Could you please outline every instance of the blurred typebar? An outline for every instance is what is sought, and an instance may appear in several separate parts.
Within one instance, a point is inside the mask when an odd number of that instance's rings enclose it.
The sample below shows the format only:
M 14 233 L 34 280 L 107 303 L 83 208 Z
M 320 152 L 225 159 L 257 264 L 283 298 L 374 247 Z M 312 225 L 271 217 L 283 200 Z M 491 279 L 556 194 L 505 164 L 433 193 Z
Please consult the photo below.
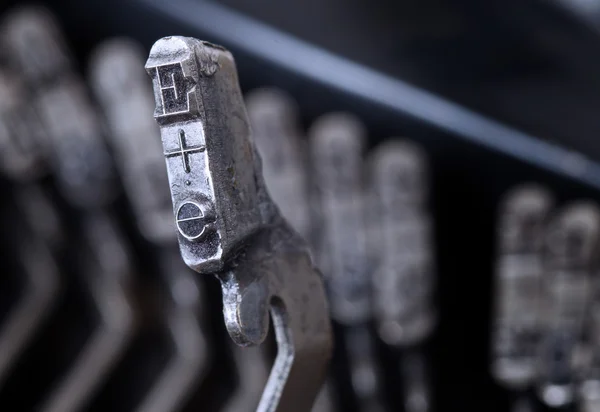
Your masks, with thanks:
M 290 227 L 305 239 L 325 285 L 335 342 L 332 361 L 312 412 L 560 412 L 600 412 L 600 281 L 598 270 L 600 223 L 600 121 L 600 84 L 597 80 L 600 0 L 515 1 L 429 0 L 414 2 L 318 0 L 281 2 L 228 0 L 111 0 L 49 1 L 31 4 L 10 1 L 0 7 L 0 258 L 0 411 L 256 412 L 279 346 L 272 331 L 259 347 L 237 347 L 226 331 L 219 283 L 191 271 L 180 256 L 159 127 L 153 118 L 155 99 L 144 65 L 153 42 L 167 35 L 187 35 L 225 46 L 235 58 L 249 121 L 267 189 Z M 180 141 L 184 167 L 187 147 Z

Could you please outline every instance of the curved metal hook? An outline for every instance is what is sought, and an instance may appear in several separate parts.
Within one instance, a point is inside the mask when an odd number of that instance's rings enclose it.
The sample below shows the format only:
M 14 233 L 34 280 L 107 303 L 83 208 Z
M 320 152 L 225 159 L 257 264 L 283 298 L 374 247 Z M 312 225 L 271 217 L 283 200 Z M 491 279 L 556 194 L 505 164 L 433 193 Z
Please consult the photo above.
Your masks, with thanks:
M 153 80 L 156 104 L 155 117 L 160 126 L 181 250 L 184 261 L 197 272 L 217 275 L 222 284 L 225 322 L 232 339 L 239 345 L 256 345 L 263 341 L 267 333 L 269 312 L 273 319 L 278 345 L 278 354 L 259 406 L 258 411 L 309 411 L 324 379 L 332 344 L 326 300 L 321 276 L 312 263 L 305 243 L 282 218 L 267 192 L 262 178 L 260 159 L 250 139 L 250 129 L 239 85 L 233 56 L 223 48 L 191 38 L 168 37 L 155 42 L 145 67 Z

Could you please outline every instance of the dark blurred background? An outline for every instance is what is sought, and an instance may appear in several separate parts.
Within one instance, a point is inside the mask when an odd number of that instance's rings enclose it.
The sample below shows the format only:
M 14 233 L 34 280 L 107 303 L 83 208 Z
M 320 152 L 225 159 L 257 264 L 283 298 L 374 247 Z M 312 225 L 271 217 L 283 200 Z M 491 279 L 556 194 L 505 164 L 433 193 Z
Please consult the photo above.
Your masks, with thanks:
M 235 54 L 243 90 L 273 85 L 288 91 L 298 101 L 305 126 L 324 112 L 344 110 L 355 113 L 367 124 L 371 146 L 391 136 L 407 136 L 424 146 L 432 162 L 432 198 L 437 256 L 440 325 L 428 349 L 435 369 L 435 404 L 438 411 L 507 411 L 509 395 L 498 387 L 490 377 L 488 355 L 497 204 L 501 195 L 514 185 L 533 180 L 551 187 L 561 203 L 580 198 L 600 199 L 600 140 L 600 0 L 287 0 L 227 0 L 215 1 L 185 0 L 49 0 L 43 3 L 56 13 L 85 73 L 87 57 L 94 46 L 109 37 L 124 35 L 137 39 L 148 49 L 155 40 L 166 35 L 189 35 L 225 45 Z

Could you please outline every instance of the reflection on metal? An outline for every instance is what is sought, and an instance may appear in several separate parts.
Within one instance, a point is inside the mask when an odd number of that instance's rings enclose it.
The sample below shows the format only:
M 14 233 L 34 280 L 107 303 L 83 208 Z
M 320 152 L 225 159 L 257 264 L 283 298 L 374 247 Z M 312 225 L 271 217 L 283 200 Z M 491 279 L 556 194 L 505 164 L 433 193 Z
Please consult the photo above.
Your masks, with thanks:
M 72 69 L 67 49 L 52 17 L 44 9 L 33 7 L 17 9 L 4 20 L 4 32 L 7 49 L 17 68 L 24 76 L 24 81 L 30 91 L 27 95 L 28 104 L 36 109 L 43 123 L 48 139 L 47 146 L 51 153 L 49 160 L 65 198 L 75 205 L 88 208 L 103 205 L 111 200 L 115 191 L 111 161 L 109 154 L 102 140 L 100 123 L 86 93 L 84 84 Z
M 426 358 L 419 347 L 433 331 L 437 316 L 433 301 L 434 277 L 434 260 L 431 236 L 431 217 L 427 210 L 429 189 L 427 161 L 423 152 L 417 145 L 408 141 L 394 139 L 382 144 L 373 151 L 369 158 L 372 193 L 370 207 L 376 217 L 375 228 L 371 241 L 371 255 L 377 266 L 373 280 L 375 315 L 381 339 L 388 344 L 401 350 L 401 370 L 405 384 L 405 409 L 410 412 L 431 411 L 431 385 Z
M 562 407 L 575 401 L 576 381 L 577 377 L 574 365 L 577 346 L 583 335 L 584 324 L 589 302 L 592 270 L 595 266 L 600 230 L 600 212 L 593 203 L 579 202 L 567 206 L 550 222 L 546 238 L 546 255 L 544 264 L 545 278 L 543 283 L 544 299 L 544 334 L 540 350 L 540 361 L 539 391 L 541 399 L 550 407 Z
M 492 374 L 502 385 L 514 390 L 523 390 L 534 384 L 537 377 L 538 359 L 537 352 L 539 339 L 543 331 L 543 327 L 540 310 L 543 269 L 543 246 L 546 227 L 553 204 L 552 196 L 543 188 L 535 185 L 525 185 L 514 189 L 505 196 L 500 206 L 498 230 L 499 244 L 497 260 L 495 288 L 496 298 L 492 334 Z
M 44 164 L 46 151 L 40 136 L 43 130 L 35 114 L 27 104 L 24 94 L 24 86 L 19 76 L 3 66 L 0 70 L 0 168 L 4 176 L 19 183 L 20 187 L 16 190 L 19 216 L 23 221 L 16 237 L 17 257 L 23 269 L 22 275 L 26 282 L 26 287 L 21 299 L 12 307 L 4 323 L 0 327 L 0 384 L 5 378 L 7 373 L 35 332 L 50 311 L 57 297 L 59 285 L 59 273 L 56 262 L 49 249 L 49 241 L 57 241 L 49 235 L 58 231 L 51 206 L 37 199 L 34 194 L 37 190 L 36 180 L 47 172 Z
M 492 374 L 498 382 L 510 390 L 517 391 L 518 400 L 513 404 L 513 410 L 531 410 L 531 400 L 523 392 L 536 384 L 538 375 L 538 348 L 544 329 L 542 319 L 541 291 L 543 272 L 543 249 L 546 227 L 553 204 L 553 199 L 546 189 L 530 183 L 516 188 L 505 195 L 500 205 L 498 229 L 498 246 L 495 280 L 495 309 L 492 324 Z
M 315 254 L 325 275 L 329 294 L 332 318 L 344 326 L 344 337 L 350 365 L 351 380 L 360 410 L 369 411 L 384 410 L 379 374 L 373 338 L 367 326 L 372 318 L 371 269 L 368 257 L 365 195 L 363 181 L 365 170 L 362 156 L 365 134 L 362 124 L 350 114 L 334 113 L 322 117 L 314 123 L 309 133 L 311 159 L 314 169 L 313 184 L 315 192 Z
M 307 240 L 311 240 L 311 229 L 308 181 L 309 177 L 305 143 L 299 125 L 298 113 L 292 98 L 280 90 L 274 88 L 254 90 L 246 98 L 246 106 L 252 129 L 252 134 L 263 163 L 263 174 L 268 191 L 282 214 L 294 229 Z M 330 386 L 326 384 L 321 390 L 313 408 L 313 412 L 333 411 Z M 254 382 L 242 383 L 241 387 L 250 387 L 257 384 L 253 377 L 245 372 L 241 374 Z M 246 410 L 253 410 L 251 405 L 256 402 L 248 402 Z M 263 356 L 263 361 L 268 360 Z
M 282 214 L 296 231 L 308 240 L 310 235 L 310 221 L 308 191 L 308 176 L 306 150 L 299 125 L 298 112 L 291 97 L 277 89 L 260 89 L 251 92 L 246 98 L 246 105 L 255 143 L 263 162 L 263 175 L 269 192 Z
M 169 287 L 171 299 L 165 315 L 175 352 L 150 389 L 136 408 L 138 412 L 164 412 L 177 410 L 190 396 L 207 369 L 207 339 L 200 327 L 199 317 L 202 306 L 202 288 L 182 261 L 176 246 L 176 237 L 159 132 L 158 128 L 151 115 L 153 106 L 152 89 L 143 69 L 144 59 L 143 51 L 137 44 L 121 39 L 104 42 L 96 51 L 91 63 L 91 78 L 93 86 L 105 112 L 110 131 L 111 143 L 116 153 L 117 163 L 124 181 L 129 199 L 134 208 L 137 223 L 143 235 L 156 246 L 160 262 L 160 275 Z M 180 133 L 179 151 L 164 156 L 181 156 L 185 170 L 189 167 L 188 156 L 203 150 L 185 147 L 185 135 Z
M 114 39 L 101 44 L 95 51 L 89 64 L 91 85 L 104 113 L 110 133 L 107 133 L 128 197 L 134 209 L 137 224 L 141 232 L 149 241 L 159 244 L 173 244 L 175 237 L 169 192 L 165 187 L 168 183 L 164 165 L 163 152 L 158 128 L 151 115 L 154 105 L 152 90 L 143 68 L 145 54 L 142 47 L 130 40 L 122 39 Z
M 115 191 L 109 154 L 101 139 L 101 127 L 81 81 L 72 70 L 71 60 L 61 35 L 49 13 L 40 8 L 31 7 L 16 10 L 5 19 L 3 29 L 8 52 L 18 70 L 24 75 L 24 82 L 28 89 L 28 102 L 38 111 L 48 138 L 49 160 L 64 197 L 82 210 L 84 244 L 80 248 L 85 260 L 80 270 L 101 319 L 100 324 L 88 338 L 83 348 L 76 356 L 67 374 L 54 384 L 55 389 L 45 401 L 40 410 L 67 412 L 79 409 L 90 397 L 119 358 L 132 334 L 132 312 L 127 291 L 131 273 L 130 259 L 122 239 L 111 217 L 102 210 L 112 199 Z
M 250 130 L 232 56 L 221 47 L 190 38 L 170 37 L 156 41 L 145 67 L 153 80 L 156 106 L 155 117 L 160 126 L 164 152 L 170 152 L 178 147 L 180 132 L 184 132 L 188 146 L 206 146 L 206 151 L 188 154 L 189 172 L 175 157 L 166 157 L 174 211 L 190 201 L 201 206 L 215 219 L 206 225 L 206 234 L 194 240 L 179 235 L 179 244 L 184 261 L 195 271 L 205 274 L 216 274 L 222 283 L 225 324 L 234 341 L 243 346 L 260 344 L 266 338 L 270 310 L 278 345 L 278 354 L 258 407 L 258 411 L 307 411 L 313 403 L 324 378 L 332 343 L 325 296 L 320 275 L 312 264 L 305 244 L 280 216 L 265 188 L 261 173 L 260 159 L 250 139 Z

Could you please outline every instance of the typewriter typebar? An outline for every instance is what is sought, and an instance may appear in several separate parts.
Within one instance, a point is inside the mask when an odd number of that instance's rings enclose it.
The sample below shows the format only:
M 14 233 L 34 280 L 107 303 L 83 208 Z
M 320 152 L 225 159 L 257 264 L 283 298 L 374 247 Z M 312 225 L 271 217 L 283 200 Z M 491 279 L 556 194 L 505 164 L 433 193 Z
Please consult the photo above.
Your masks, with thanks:
M 306 139 L 300 126 L 299 111 L 292 96 L 277 88 L 261 88 L 249 92 L 245 97 L 247 111 L 251 125 L 253 138 L 262 161 L 264 179 L 269 193 L 283 216 L 298 233 L 310 242 L 313 231 L 310 212 L 310 165 L 308 165 Z M 313 407 L 312 412 L 325 412 L 334 410 L 330 381 L 328 381 L 321 391 Z M 248 365 L 254 365 L 253 370 L 247 371 L 247 387 L 262 385 L 261 373 L 268 365 L 260 366 L 254 362 L 258 356 L 249 355 Z M 252 405 L 255 401 L 244 407 L 250 412 Z M 231 409 L 232 412 L 241 410 L 241 402 L 236 409 Z M 262 355 L 263 363 L 270 361 Z M 241 397 L 237 397 L 236 402 L 244 401 Z
M 502 196 L 499 211 L 497 229 L 498 242 L 495 272 L 495 286 L 496 294 L 491 325 L 491 373 L 495 380 L 516 398 L 512 404 L 512 411 L 532 411 L 534 398 L 528 392 L 536 385 L 539 373 L 538 360 L 539 347 L 543 332 L 542 307 L 543 300 L 542 291 L 544 248 L 544 240 L 550 215 L 554 205 L 553 197 L 547 189 L 537 184 L 521 184 Z
M 546 189 L 535 185 L 524 185 L 512 190 L 505 196 L 501 205 L 498 228 L 499 242 L 496 273 L 496 288 L 498 292 L 495 304 L 495 315 L 493 323 L 492 366 L 492 374 L 497 380 L 508 388 L 522 390 L 533 384 L 537 377 L 537 357 L 539 341 L 542 331 L 541 312 L 541 284 L 543 272 L 543 248 L 546 225 L 553 206 L 553 199 Z
M 15 67 L 23 77 L 24 91 L 30 104 L 37 112 L 46 141 L 39 146 L 48 149 L 48 165 L 54 176 L 61 195 L 67 203 L 64 214 L 77 223 L 71 233 L 78 244 L 69 251 L 73 275 L 66 279 L 69 283 L 76 278 L 81 290 L 99 317 L 99 322 L 87 335 L 79 348 L 68 354 L 68 361 L 55 366 L 52 378 L 48 378 L 42 399 L 35 399 L 40 393 L 30 397 L 40 410 L 64 412 L 78 410 L 87 402 L 118 361 L 132 335 L 134 317 L 129 289 L 133 270 L 129 251 L 119 227 L 109 210 L 117 192 L 109 153 L 102 139 L 102 126 L 87 93 L 83 80 L 75 72 L 67 46 L 52 16 L 42 8 L 29 7 L 16 10 L 6 16 L 2 28 L 7 53 Z M 39 347 L 45 346 L 45 342 L 37 342 Z
M 246 97 L 246 106 L 252 129 L 252 135 L 262 160 L 264 181 L 270 194 L 282 214 L 294 229 L 307 240 L 309 240 L 311 226 L 309 209 L 308 188 L 308 172 L 305 143 L 299 125 L 298 110 L 294 103 L 293 99 L 281 90 L 264 88 L 250 92 Z
M 437 318 L 433 297 L 435 280 L 434 256 L 432 237 L 432 219 L 427 206 L 429 192 L 428 163 L 424 151 L 417 144 L 404 139 L 393 139 L 379 145 L 369 156 L 371 196 L 371 210 L 375 210 L 376 230 L 371 242 L 372 256 L 377 265 L 372 282 L 374 293 L 374 308 L 380 339 L 400 352 L 400 369 L 404 384 L 404 405 L 407 412 L 424 412 L 432 410 L 431 389 L 428 361 L 421 347 L 433 331 Z
M 381 411 L 386 409 L 382 394 L 381 368 L 378 363 L 375 338 L 369 327 L 373 317 L 372 274 L 372 270 L 368 255 L 366 213 L 366 196 L 364 181 L 366 169 L 363 156 L 366 130 L 361 121 L 351 114 L 340 112 L 325 114 L 315 121 L 309 132 L 310 153 L 314 169 L 314 202 L 315 252 L 324 271 L 331 305 L 331 317 L 341 325 L 352 387 L 359 411 Z
M 170 295 L 169 303 L 165 309 L 169 334 L 175 349 L 174 353 L 136 409 L 138 412 L 167 411 L 177 410 L 189 397 L 207 370 L 208 340 L 200 326 L 200 314 L 203 308 L 202 300 L 203 292 L 200 284 L 191 271 L 182 261 L 177 248 L 177 243 L 172 216 L 172 210 L 158 127 L 152 118 L 153 100 L 152 88 L 143 68 L 145 56 L 142 48 L 134 42 L 126 39 L 111 39 L 100 45 L 92 57 L 90 80 L 105 113 L 117 165 L 123 178 L 127 195 L 134 212 L 139 231 L 153 247 L 159 261 L 161 285 L 166 284 Z
M 25 285 L 23 292 L 19 293 L 0 326 L 0 386 L 7 377 L 13 365 L 26 346 L 33 338 L 56 303 L 60 286 L 60 276 L 55 257 L 51 251 L 50 239 L 44 236 L 45 229 L 52 225 L 53 209 L 44 202 L 38 202 L 29 195 L 38 192 L 38 180 L 46 176 L 49 170 L 45 165 L 47 148 L 44 144 L 43 129 L 35 112 L 27 103 L 23 80 L 16 70 L 8 65 L 3 65 L 0 69 L 0 168 L 2 176 L 16 183 L 13 193 L 16 209 L 5 213 L 6 225 L 13 225 L 18 221 L 18 226 L 13 229 L 16 235 L 12 242 L 16 249 L 17 258 L 20 262 L 20 272 L 17 276 Z M 32 217 L 28 212 L 27 205 L 32 206 L 35 210 Z M 59 232 L 60 228 L 52 227 L 50 232 Z M 41 222 L 33 216 L 44 216 Z
M 270 310 L 278 345 L 278 354 L 259 405 L 258 411 L 309 411 L 324 379 L 332 347 L 331 332 L 324 289 L 320 273 L 313 265 L 305 243 L 282 218 L 267 192 L 262 177 L 260 159 L 250 139 L 250 129 L 232 56 L 223 48 L 191 38 L 168 37 L 155 42 L 145 67 L 153 81 L 156 104 L 155 117 L 160 126 L 181 252 L 185 262 L 198 273 L 215 274 L 222 284 L 225 323 L 232 340 L 241 345 L 257 345 L 264 340 L 268 330 Z
M 578 376 L 575 362 L 576 352 L 584 332 L 585 321 L 591 296 L 590 287 L 595 266 L 600 230 L 600 212 L 595 204 L 591 202 L 580 201 L 564 206 L 550 222 L 546 236 L 545 276 L 543 284 L 544 302 L 543 334 L 539 355 L 540 374 L 538 378 L 538 391 L 542 400 L 550 407 L 564 407 L 575 403 Z

